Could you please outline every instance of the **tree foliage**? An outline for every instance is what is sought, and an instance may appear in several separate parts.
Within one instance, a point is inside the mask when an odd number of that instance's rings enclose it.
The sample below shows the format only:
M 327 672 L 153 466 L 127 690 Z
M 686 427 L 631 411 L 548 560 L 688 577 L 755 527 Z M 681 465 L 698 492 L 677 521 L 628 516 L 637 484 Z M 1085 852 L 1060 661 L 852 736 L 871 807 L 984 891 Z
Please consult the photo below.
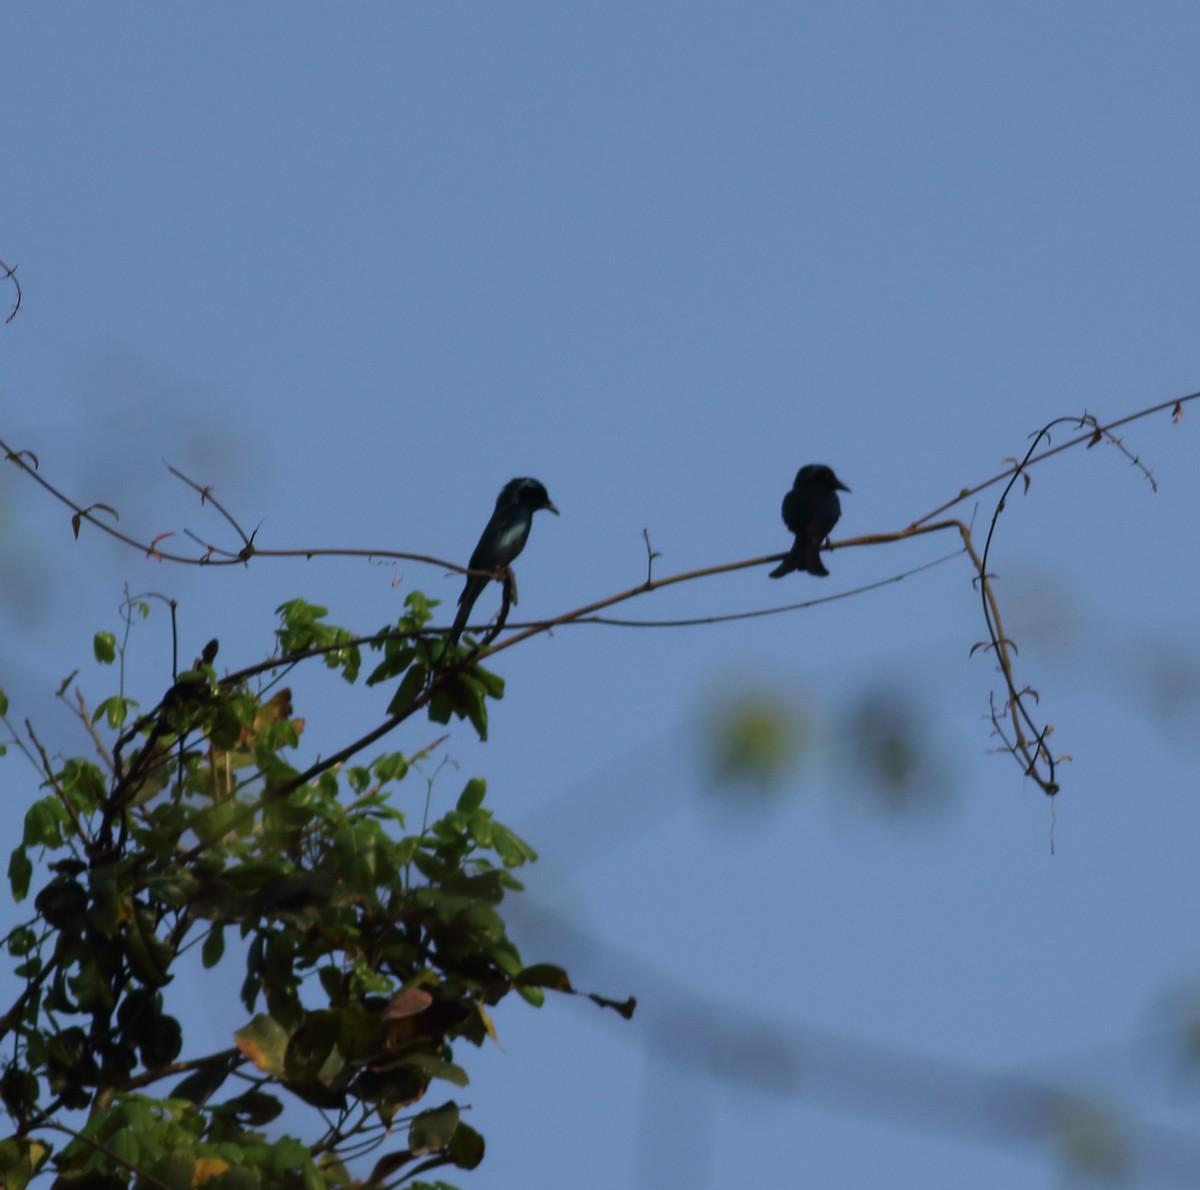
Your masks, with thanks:
M 457 715 L 486 736 L 488 701 L 502 696 L 504 683 L 465 648 L 442 657 L 442 637 L 422 634 L 432 612 L 423 595 L 411 592 L 400 621 L 362 640 L 328 622 L 326 610 L 296 599 L 282 606 L 271 660 L 221 677 L 215 640 L 144 714 L 122 685 L 91 709 L 80 694 L 77 708 L 92 736 L 92 754 L 52 763 L 31 728 L 26 746 L 1 708 L 14 740 L 40 772 L 43 792 L 30 806 L 8 868 L 13 897 L 33 910 L 3 941 L 23 988 L 0 1022 L 7 1053 L 0 1074 L 0 1096 L 13 1132 L 0 1146 L 4 1185 L 19 1190 L 39 1171 L 54 1171 L 58 1187 L 331 1187 L 351 1184 L 350 1161 L 358 1157 L 356 1185 L 393 1186 L 438 1167 L 474 1168 L 485 1146 L 453 1095 L 469 1081 L 455 1051 L 495 1036 L 491 1009 L 512 992 L 539 1006 L 546 987 L 572 991 L 563 970 L 524 964 L 500 913 L 505 896 L 522 888 L 515 874 L 535 853 L 487 809 L 483 779 L 468 780 L 453 809 L 428 822 L 430 800 L 412 756 L 389 751 L 361 760 L 379 727 L 302 772 L 294 758 L 305 727 L 281 678 L 300 664 L 325 664 L 351 683 L 362 680 L 364 653 L 379 655 L 366 683 L 396 685 L 384 729 L 420 711 L 439 724 Z M 199 1054 L 172 1005 L 174 987 L 199 962 L 239 991 L 241 1016 L 224 1049 Z M 124 662 L 132 625 L 151 611 L 148 600 L 129 600 L 124 633 L 98 632 L 94 657 L 105 668 Z M 291 1100 L 320 1109 L 319 1135 L 300 1141 L 271 1127 Z

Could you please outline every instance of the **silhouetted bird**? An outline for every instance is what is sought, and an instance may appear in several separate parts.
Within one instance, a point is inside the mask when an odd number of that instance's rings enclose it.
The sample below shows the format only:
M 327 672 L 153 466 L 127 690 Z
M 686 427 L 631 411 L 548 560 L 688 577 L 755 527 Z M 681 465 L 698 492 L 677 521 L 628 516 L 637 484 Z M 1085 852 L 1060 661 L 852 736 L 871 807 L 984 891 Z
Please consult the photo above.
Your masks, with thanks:
M 780 565 L 770 573 L 770 577 L 777 578 L 799 569 L 817 576 L 827 576 L 828 572 L 820 558 L 820 548 L 840 518 L 841 508 L 837 490 L 850 491 L 836 476 L 830 467 L 818 464 L 810 464 L 801 468 L 790 491 L 785 495 L 782 505 L 782 517 L 788 529 L 796 535 L 793 547 Z
M 551 501 L 543 484 L 533 478 L 515 478 L 505 485 L 498 496 L 494 511 L 469 561 L 469 569 L 492 572 L 508 567 L 523 550 L 530 532 L 534 512 L 544 508 L 558 515 L 558 511 Z M 458 600 L 459 608 L 449 638 L 451 644 L 457 642 L 469 618 L 476 600 L 489 581 L 488 577 L 470 575 Z

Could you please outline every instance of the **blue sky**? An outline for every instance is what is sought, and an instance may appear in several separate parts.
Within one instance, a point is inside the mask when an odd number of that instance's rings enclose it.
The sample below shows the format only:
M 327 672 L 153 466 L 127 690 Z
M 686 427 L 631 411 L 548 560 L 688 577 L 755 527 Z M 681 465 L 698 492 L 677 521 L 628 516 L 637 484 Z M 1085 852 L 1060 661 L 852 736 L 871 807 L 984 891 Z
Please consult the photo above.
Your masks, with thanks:
M 3 15 L 0 258 L 19 265 L 25 303 L 0 336 L 0 430 L 78 499 L 114 504 L 129 532 L 225 532 L 162 467 L 165 460 L 212 486 L 266 547 L 353 545 L 467 558 L 503 481 L 524 473 L 543 479 L 563 516 L 540 517 L 519 568 L 522 615 L 553 615 L 640 581 L 648 528 L 664 573 L 782 551 L 779 501 L 801 463 L 827 461 L 851 487 L 838 535 L 895 531 L 1023 452 L 1036 427 L 1061 414 L 1117 416 L 1199 389 L 1200 11 L 1188 4 L 518 4 L 9 6 Z M 574 1003 L 500 1013 L 501 1048 L 473 1055 L 472 1121 L 489 1139 L 488 1160 L 463 1186 L 766 1185 L 1041 1188 L 1063 1184 L 1053 1140 L 1011 1143 L 944 1120 L 914 1128 L 889 1115 L 915 1088 L 812 1048 L 823 1037 L 988 1075 L 1069 1087 L 1186 1154 L 1183 1180 L 1150 1158 L 1130 1157 L 1132 1185 L 1195 1184 L 1200 1141 L 1176 1054 L 1160 1039 L 1195 990 L 1198 656 L 1193 412 L 1130 425 L 1124 440 L 1154 470 L 1157 492 L 1110 446 L 1059 456 L 1003 514 L 992 560 L 999 598 L 1065 765 L 1055 810 L 1009 759 L 989 753 L 988 693 L 995 685 L 968 566 L 960 559 L 876 592 L 788 615 L 688 629 L 565 628 L 503 655 L 508 691 L 484 748 L 456 728 L 434 789 L 448 804 L 468 775 L 487 775 L 493 807 L 544 854 L 519 928 L 529 959 L 566 958 L 578 985 L 642 1002 L 632 1024 Z M 157 566 L 86 532 L 74 543 L 66 517 L 14 470 L 0 477 L 0 684 L 60 750 L 84 746 L 51 693 L 72 668 L 97 698 L 109 676 L 87 668 L 92 632 L 113 625 L 124 584 L 177 597 L 187 656 L 215 633 L 231 668 L 262 656 L 281 600 L 304 595 L 365 632 L 393 618 L 411 586 L 452 602 L 460 583 L 441 571 L 350 562 L 265 562 L 238 573 Z M 712 787 L 703 767 L 709 708 L 763 689 L 802 707 L 812 743 L 773 799 Z M 768 583 L 764 567 L 660 592 L 628 609 L 652 618 L 753 610 L 884 579 L 954 548 L 931 540 L 833 553 L 830 579 Z M 913 714 L 941 801 L 910 815 L 878 813 L 854 763 L 863 749 L 854 708 L 882 689 Z M 316 752 L 385 704 L 315 676 L 297 691 Z M 801 1063 L 797 1082 L 781 1086 L 761 1063 L 739 1082 L 710 1051 L 726 1030 Z M 137 633 L 134 674 L 161 682 L 168 635 L 159 615 Z M 11 758 L 2 813 L 11 830 L 33 793 Z M 417 727 L 391 745 L 415 751 L 437 733 Z M 212 1012 L 215 1038 L 242 1022 Z

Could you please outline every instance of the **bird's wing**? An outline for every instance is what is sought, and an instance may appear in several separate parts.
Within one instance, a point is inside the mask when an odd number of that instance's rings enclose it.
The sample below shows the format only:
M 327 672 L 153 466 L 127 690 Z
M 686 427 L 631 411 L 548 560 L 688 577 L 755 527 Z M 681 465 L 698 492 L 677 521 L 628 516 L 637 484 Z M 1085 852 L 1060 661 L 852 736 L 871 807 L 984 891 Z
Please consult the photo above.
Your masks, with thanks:
M 469 564 L 470 569 L 493 570 L 511 563 L 521 552 L 529 535 L 532 519 L 528 510 L 523 508 L 510 508 L 496 511 L 488 523 L 471 557 Z

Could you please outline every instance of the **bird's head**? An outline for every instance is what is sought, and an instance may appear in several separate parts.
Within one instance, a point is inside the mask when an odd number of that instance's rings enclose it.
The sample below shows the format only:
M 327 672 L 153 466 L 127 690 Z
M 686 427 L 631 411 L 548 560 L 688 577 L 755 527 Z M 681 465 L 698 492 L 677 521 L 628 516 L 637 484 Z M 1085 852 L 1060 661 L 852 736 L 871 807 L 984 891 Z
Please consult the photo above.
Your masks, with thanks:
M 832 469 L 826 465 L 820 464 L 810 464 L 801 468 L 797 474 L 794 486 L 799 487 L 806 484 L 812 484 L 829 488 L 850 492 L 849 488 L 839 480 Z
M 536 479 L 525 477 L 511 480 L 502 490 L 497 503 L 523 506 L 533 511 L 544 509 L 558 515 L 558 510 L 551 501 L 544 485 Z

